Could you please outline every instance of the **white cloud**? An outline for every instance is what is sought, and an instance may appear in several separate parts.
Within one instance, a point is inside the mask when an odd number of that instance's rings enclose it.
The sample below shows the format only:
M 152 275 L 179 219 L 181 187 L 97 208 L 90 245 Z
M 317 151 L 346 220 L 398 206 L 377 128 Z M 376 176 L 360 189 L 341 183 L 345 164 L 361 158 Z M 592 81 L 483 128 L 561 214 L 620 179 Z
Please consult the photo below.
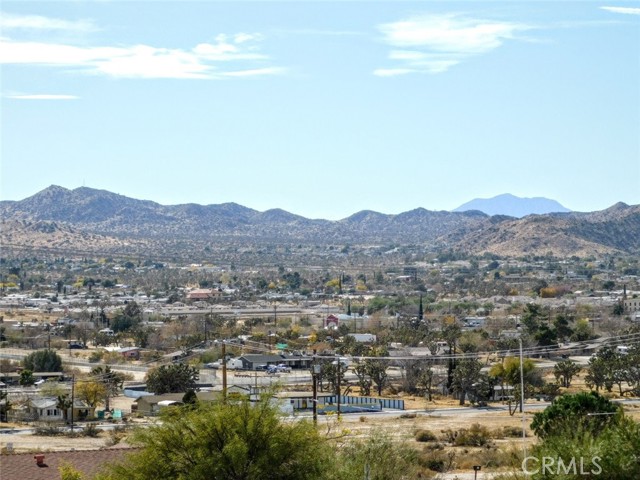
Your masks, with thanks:
M 390 52 L 389 57 L 390 59 L 395 60 L 418 61 L 424 60 L 428 58 L 428 54 L 421 52 L 415 51 L 399 50 L 395 50 Z
M 277 75 L 282 74 L 286 72 L 286 69 L 279 67 L 265 67 L 267 68 L 252 69 L 246 70 L 232 71 L 224 72 L 219 75 L 230 77 L 245 77 L 254 76 Z
M 390 77 L 404 75 L 416 72 L 412 69 L 400 68 L 392 68 L 390 69 L 378 69 L 374 70 L 373 74 L 377 76 L 386 77 Z
M 241 39 L 234 38 L 230 41 L 226 35 L 217 36 L 217 43 L 203 43 L 196 45 L 192 50 L 160 48 L 147 45 L 138 45 L 122 47 L 84 47 L 62 44 L 39 42 L 23 42 L 0 38 L 0 64 L 13 64 L 70 67 L 85 73 L 121 78 L 160 78 L 193 79 L 218 78 L 225 76 L 243 76 L 281 73 L 285 70 L 273 67 L 247 68 L 246 73 L 238 72 L 227 72 L 219 70 L 220 62 L 240 62 L 244 64 L 268 60 L 267 56 L 256 52 L 248 48 L 239 48 L 238 41 L 243 44 L 259 37 L 244 35 Z
M 241 32 L 234 35 L 233 39 L 234 43 L 240 44 L 243 43 L 250 41 L 259 41 L 263 40 L 263 36 L 260 34 L 254 33 L 250 34 L 244 33 Z
M 96 28 L 92 21 L 88 20 L 82 20 L 72 21 L 35 15 L 19 15 L 0 12 L 0 29 L 4 30 L 15 29 L 48 30 L 82 31 L 86 32 L 96 30 Z
M 383 41 L 390 46 L 405 48 L 405 50 L 392 50 L 389 59 L 407 63 L 415 72 L 430 73 L 442 73 L 466 58 L 476 55 L 487 53 L 501 46 L 506 41 L 514 39 L 518 33 L 531 29 L 532 27 L 519 23 L 478 19 L 455 14 L 440 14 L 419 16 L 391 23 L 383 24 L 378 27 L 383 35 Z
M 74 95 L 52 94 L 16 94 L 14 95 L 8 95 L 6 98 L 22 100 L 73 100 L 81 98 Z
M 615 13 L 627 14 L 636 15 L 640 15 L 640 8 L 632 7 L 618 7 L 606 6 L 602 6 L 601 9 Z

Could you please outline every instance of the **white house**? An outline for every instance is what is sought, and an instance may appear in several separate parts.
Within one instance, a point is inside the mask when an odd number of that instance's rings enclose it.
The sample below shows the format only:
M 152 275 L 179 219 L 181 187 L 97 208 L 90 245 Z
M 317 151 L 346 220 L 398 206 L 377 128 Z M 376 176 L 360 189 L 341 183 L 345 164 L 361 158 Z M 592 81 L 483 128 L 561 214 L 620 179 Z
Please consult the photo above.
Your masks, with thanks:
M 58 402 L 56 398 L 50 397 L 45 397 L 43 398 L 32 398 L 29 403 L 29 411 L 37 420 L 44 421 L 62 421 L 64 418 L 63 410 L 57 407 Z

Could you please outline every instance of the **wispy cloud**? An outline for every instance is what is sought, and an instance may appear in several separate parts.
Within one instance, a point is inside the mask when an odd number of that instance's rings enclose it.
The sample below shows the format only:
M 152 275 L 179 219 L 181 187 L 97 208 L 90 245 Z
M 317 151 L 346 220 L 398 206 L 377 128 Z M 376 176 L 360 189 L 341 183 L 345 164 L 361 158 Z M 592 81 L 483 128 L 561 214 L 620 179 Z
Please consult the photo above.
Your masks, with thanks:
M 384 69 L 383 68 L 374 70 L 374 75 L 382 77 L 391 77 L 405 75 L 411 73 L 415 73 L 416 71 L 412 69 L 402 68 L 392 68 Z
M 248 62 L 251 68 L 244 68 L 247 72 L 266 72 L 270 74 L 283 73 L 284 69 L 278 69 L 274 67 L 263 67 L 259 64 L 268 60 L 268 56 L 259 53 L 253 44 L 262 38 L 259 34 L 240 33 L 235 35 L 219 35 L 213 43 L 201 43 L 189 50 L 157 47 L 146 45 L 120 46 L 116 47 L 102 46 L 79 46 L 57 43 L 15 41 L 8 39 L 0 39 L 0 64 L 11 64 L 65 67 L 77 70 L 84 73 L 108 76 L 118 78 L 158 78 L 193 79 L 222 78 L 228 76 L 239 76 L 243 74 L 233 71 L 229 72 L 228 62 L 240 62 L 245 67 Z
M 297 35 L 320 36 L 360 36 L 366 34 L 363 32 L 352 30 L 341 30 L 319 29 L 304 28 L 300 29 L 276 29 L 272 32 L 279 35 Z
M 287 69 L 280 67 L 265 67 L 267 68 L 250 69 L 246 70 L 232 71 L 225 72 L 220 75 L 230 77 L 246 77 L 257 76 L 278 75 L 286 73 Z
M 81 98 L 74 95 L 52 94 L 16 94 L 14 95 L 7 95 L 6 98 L 21 100 L 75 100 Z
M 606 6 L 602 6 L 601 9 L 615 13 L 635 15 L 640 15 L 640 8 L 632 7 L 626 7 Z
M 402 68 L 380 69 L 373 72 L 377 75 L 389 76 L 388 72 L 417 73 L 442 73 L 469 57 L 487 53 L 503 45 L 507 41 L 515 39 L 517 34 L 533 27 L 520 23 L 488 20 L 469 17 L 458 14 L 439 14 L 418 16 L 395 22 L 379 25 L 378 29 L 383 35 L 383 41 L 390 46 L 403 49 L 391 51 L 388 59 L 404 63 Z
M 0 12 L 0 29 L 5 31 L 13 29 L 36 30 L 55 30 L 74 31 L 87 32 L 97 30 L 93 22 L 85 19 L 72 21 L 35 15 L 22 15 Z

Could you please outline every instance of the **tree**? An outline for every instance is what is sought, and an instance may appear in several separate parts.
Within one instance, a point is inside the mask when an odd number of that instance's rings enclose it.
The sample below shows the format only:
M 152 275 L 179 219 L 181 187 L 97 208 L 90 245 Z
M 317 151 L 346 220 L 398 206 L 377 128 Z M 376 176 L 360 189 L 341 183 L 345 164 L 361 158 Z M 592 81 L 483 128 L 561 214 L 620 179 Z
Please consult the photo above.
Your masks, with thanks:
M 556 379 L 563 387 L 567 388 L 570 386 L 572 378 L 580 372 L 580 367 L 571 360 L 564 360 L 557 363 L 554 367 L 554 375 Z
M 367 366 L 365 363 L 360 362 L 355 365 L 353 370 L 358 380 L 358 388 L 359 386 L 361 396 L 369 396 L 371 393 L 372 381 L 369 376 Z
M 531 427 L 538 437 L 544 438 L 561 433 L 574 432 L 580 433 L 585 430 L 596 433 L 608 424 L 619 421 L 620 415 L 615 415 L 621 412 L 620 407 L 596 392 L 591 391 L 570 395 L 564 395 L 556 398 L 552 404 L 543 411 L 535 413 Z
M 563 341 L 571 337 L 573 333 L 573 329 L 569 325 L 569 319 L 566 315 L 562 314 L 558 314 L 555 318 L 554 323 L 554 328 L 558 339 Z
M 506 383 L 513 387 L 514 395 L 518 403 L 520 411 L 522 412 L 524 398 L 521 398 L 520 377 L 520 360 L 516 357 L 508 357 L 500 364 L 494 365 L 490 370 L 489 375 L 502 383 Z M 522 368 L 525 394 L 526 398 L 527 390 L 532 386 L 541 386 L 543 382 L 539 372 L 536 368 L 535 363 L 530 359 L 524 359 Z M 515 410 L 509 413 L 513 415 Z
M 107 389 L 104 383 L 100 381 L 82 381 L 77 384 L 75 391 L 75 395 L 81 400 L 91 407 L 94 408 L 102 401 L 106 399 L 107 395 Z
M 128 456 L 126 460 L 98 477 L 99 480 L 172 480 L 176 479 L 187 480 L 311 480 L 323 478 L 331 452 L 310 421 L 283 422 L 275 408 L 265 398 L 256 404 L 245 401 L 222 403 L 202 403 L 191 409 L 168 409 L 162 416 L 162 423 L 137 431 L 131 441 L 140 451 Z
M 11 410 L 12 406 L 8 398 L 8 394 L 6 390 L 0 389 L 0 421 L 4 422 L 8 422 L 7 413 Z
M 585 377 L 586 384 L 591 388 L 595 387 L 598 392 L 602 387 L 608 392 L 612 391 L 614 385 L 619 384 L 620 393 L 622 394 L 622 384 L 625 380 L 627 367 L 625 359 L 612 347 L 608 346 L 603 348 L 599 351 L 589 360 L 587 374 Z
M 31 370 L 27 369 L 21 371 L 20 374 L 19 384 L 24 386 L 31 385 L 35 382 L 35 379 Z
M 472 389 L 474 384 L 478 381 L 483 364 L 478 360 L 474 358 L 465 358 L 458 362 L 453 373 L 453 379 L 452 386 L 455 392 L 459 393 L 460 399 L 460 405 L 464 405 L 467 393 Z
M 640 424 L 626 416 L 617 421 L 605 426 L 601 430 L 584 429 L 572 424 L 563 424 L 564 428 L 553 435 L 546 437 L 535 445 L 532 454 L 538 461 L 527 461 L 527 466 L 531 471 L 538 469 L 538 473 L 532 477 L 536 480 L 581 480 L 587 478 L 597 478 L 621 480 L 637 480 L 640 476 L 640 462 L 637 461 L 640 442 Z M 564 471 L 554 468 L 544 473 L 542 467 L 545 458 L 555 460 L 555 466 L 560 467 L 559 459 L 564 461 Z
M 62 359 L 55 351 L 49 350 L 39 350 L 28 355 L 23 359 L 22 363 L 25 369 L 31 370 L 33 372 L 58 372 L 62 371 Z
M 522 317 L 522 323 L 525 327 L 528 334 L 534 335 L 538 329 L 540 324 L 540 318 L 542 315 L 541 307 L 538 304 L 528 303 L 525 307 Z
M 195 391 L 190 389 L 183 395 L 182 402 L 184 405 L 193 406 L 197 404 L 198 403 L 198 399 Z
M 570 338 L 571 340 L 576 342 L 589 340 L 593 337 L 592 330 L 587 319 L 581 319 L 576 322 L 575 326 L 574 331 Z
M 103 384 L 105 388 L 105 397 L 104 395 L 105 410 L 110 410 L 110 398 L 117 395 L 122 386 L 124 381 L 124 377 L 122 374 L 112 371 L 110 366 L 106 365 L 104 368 L 100 366 L 92 369 L 91 373 L 92 379 Z
M 64 420 L 67 421 L 68 411 L 73 405 L 72 400 L 68 394 L 64 394 L 57 397 L 57 402 L 56 407 L 62 411 Z
M 194 367 L 189 366 L 181 363 L 177 363 L 169 365 L 163 365 L 148 371 L 146 381 L 148 390 L 153 392 L 157 395 L 168 393 L 173 393 L 184 392 L 195 389 L 198 378 L 198 370 Z
M 65 393 L 67 389 L 65 385 L 55 380 L 51 379 L 44 382 L 40 387 L 38 392 L 41 397 L 57 397 Z
M 428 364 L 421 367 L 420 371 L 419 380 L 418 386 L 421 386 L 424 390 L 425 395 L 428 401 L 432 401 L 432 388 L 434 381 L 435 373 L 431 365 Z
M 336 394 L 341 394 L 338 390 L 339 383 L 341 383 L 341 379 L 343 379 L 348 368 L 341 362 L 335 361 L 330 363 L 326 363 L 322 365 L 321 374 L 319 378 L 320 383 L 324 379 L 328 383 L 330 391 Z

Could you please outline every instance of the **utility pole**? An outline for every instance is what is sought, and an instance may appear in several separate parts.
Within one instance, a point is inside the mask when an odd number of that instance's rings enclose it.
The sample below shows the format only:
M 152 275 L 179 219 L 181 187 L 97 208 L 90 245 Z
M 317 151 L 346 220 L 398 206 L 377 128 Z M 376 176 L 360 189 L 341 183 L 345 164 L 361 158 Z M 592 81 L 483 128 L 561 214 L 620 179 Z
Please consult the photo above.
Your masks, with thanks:
M 224 340 L 222 342 L 222 388 L 223 402 L 226 403 L 227 387 L 227 377 L 226 354 L 226 344 Z
M 523 338 L 519 337 L 520 357 L 520 380 L 521 398 L 520 409 L 522 416 L 522 430 L 523 446 L 524 458 L 527 459 L 526 446 L 526 429 L 525 424 L 524 401 L 524 386 L 523 363 L 523 352 L 522 339 Z
M 207 346 L 208 338 L 208 321 L 212 319 L 213 315 L 212 308 L 211 306 L 209 317 L 208 319 L 205 314 L 204 323 L 204 333 L 205 347 Z
M 340 420 L 341 412 L 341 366 L 340 359 L 341 358 L 337 357 L 337 410 L 337 416 L 338 420 Z
M 312 367 L 312 390 L 313 394 L 312 403 L 313 421 L 314 425 L 317 425 L 317 376 L 320 372 L 321 365 L 317 364 L 315 354 L 314 355 Z
M 278 304 L 274 303 L 274 330 L 278 331 L 277 330 L 277 305 Z
M 72 375 L 71 396 L 71 432 L 73 435 L 74 425 L 74 415 L 75 393 L 75 374 Z

